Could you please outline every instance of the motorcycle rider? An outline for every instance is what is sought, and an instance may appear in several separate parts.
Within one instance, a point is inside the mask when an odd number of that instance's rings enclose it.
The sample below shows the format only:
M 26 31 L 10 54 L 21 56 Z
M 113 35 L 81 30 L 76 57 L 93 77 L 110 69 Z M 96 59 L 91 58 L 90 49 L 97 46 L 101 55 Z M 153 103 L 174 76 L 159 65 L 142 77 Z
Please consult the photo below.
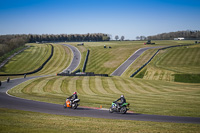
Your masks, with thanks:
M 72 95 L 66 99 L 69 99 L 70 101 L 70 106 L 71 104 L 74 100 L 78 98 L 77 93 L 78 92 L 74 92 L 73 95 Z
M 117 104 L 117 108 L 119 109 L 122 104 L 126 103 L 126 99 L 125 99 L 124 95 L 120 95 L 122 96 L 114 102 Z M 116 102 L 120 100 L 122 102 Z

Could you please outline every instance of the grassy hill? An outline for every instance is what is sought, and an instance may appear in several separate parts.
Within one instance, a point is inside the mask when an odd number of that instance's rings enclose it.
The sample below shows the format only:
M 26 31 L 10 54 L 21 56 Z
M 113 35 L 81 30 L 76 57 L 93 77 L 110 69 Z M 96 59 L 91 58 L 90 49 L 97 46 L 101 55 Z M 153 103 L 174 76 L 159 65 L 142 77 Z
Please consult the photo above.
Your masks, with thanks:
M 67 96 L 71 95 L 74 91 L 78 91 L 78 95 L 81 100 L 81 106 L 99 107 L 108 108 L 111 106 L 112 101 L 116 100 L 123 93 L 130 104 L 131 110 L 136 113 L 157 114 L 161 115 L 184 116 L 200 117 L 199 107 L 200 105 L 200 83 L 188 83 L 166 82 L 175 80 L 174 74 L 199 74 L 199 58 L 195 58 L 199 56 L 199 46 L 195 46 L 171 49 L 161 51 L 155 58 L 140 74 L 143 79 L 129 77 L 130 75 L 153 55 L 156 50 L 152 49 L 147 51 L 128 68 L 122 76 L 110 77 L 71 77 L 53 76 L 34 79 L 21 84 L 9 91 L 9 94 L 24 98 L 52 103 L 63 104 Z M 93 132 L 120 132 L 124 131 L 131 132 L 135 131 L 138 132 L 189 132 L 194 131 L 198 132 L 199 127 L 198 124 L 185 124 L 165 123 L 113 120 L 101 119 L 60 116 L 37 113 L 4 109 L 0 109 L 0 125 L 2 125 L 1 129 L 5 131 L 14 131 L 25 132 L 30 129 L 34 129 L 37 133 L 37 129 L 40 129 L 40 131 L 49 132 L 67 131 L 71 128 L 75 128 L 77 132 Z M 76 46 L 81 52 L 82 58 L 79 68 L 82 68 L 87 49 L 90 49 L 91 52 L 87 66 L 86 71 L 90 72 L 111 74 L 114 70 L 139 48 L 152 46 L 154 45 L 143 45 L 144 41 L 134 41 L 128 42 L 113 41 L 109 42 L 86 42 L 84 46 Z M 40 75 L 55 74 L 61 71 L 69 65 L 72 57 L 71 52 L 67 47 L 57 44 L 53 44 L 55 52 L 52 58 L 45 66 L 43 70 L 33 75 Z M 156 46 L 163 46 L 183 44 L 194 43 L 191 41 L 151 41 L 156 43 Z M 110 49 L 103 49 L 104 45 L 113 47 Z M 30 56 L 24 54 L 24 60 Z M 33 44 L 34 48 L 39 47 L 39 45 Z M 168 57 L 172 52 L 175 56 Z M 77 42 L 69 43 L 75 46 Z M 40 47 L 48 48 L 46 44 Z M 175 58 L 181 55 L 181 58 Z M 42 52 L 38 53 L 42 56 Z M 183 63 L 187 61 L 187 65 Z M 182 62 L 182 66 L 178 64 Z M 6 66 L 6 70 L 10 67 Z M 33 126 L 32 120 L 35 122 Z M 74 122 L 77 125 L 74 127 Z M 21 128 L 23 125 L 24 129 Z
M 49 45 L 41 44 L 28 44 L 32 46 L 21 53 L 17 55 L 8 62 L 4 67 L 0 69 L 0 74 L 11 74 L 24 73 L 32 71 L 38 68 L 49 56 L 51 52 L 51 47 Z
M 168 49 L 160 51 L 158 55 L 153 59 L 151 63 L 144 68 L 139 75 L 143 74 L 142 79 L 159 80 L 171 81 L 186 82 L 193 82 L 193 81 L 197 83 L 200 82 L 199 77 L 200 79 L 200 58 L 199 60 L 200 52 L 200 46 L 198 45 L 194 45 L 192 46 L 188 46 L 173 48 Z M 189 79 L 193 78 L 192 79 L 192 80 Z M 182 79 L 181 77 L 182 74 Z
M 28 49 L 12 58 L 0 71 L 1 74 L 10 73 L 10 74 L 17 73 L 23 73 L 32 71 L 36 69 L 48 58 L 51 53 L 51 49 L 50 45 L 44 44 L 26 44 L 32 46 Z M 34 74 L 29 75 L 29 76 L 40 75 L 47 75 L 54 74 L 54 75 L 60 72 L 69 66 L 70 63 L 72 58 L 70 49 L 68 47 L 56 44 L 53 44 L 54 48 L 54 53 L 50 61 L 46 64 L 42 70 Z M 0 80 L 4 80 L 8 77 L 6 76 L 2 76 L 1 75 Z M 23 76 L 10 76 L 11 80 L 13 78 L 21 77 Z
M 195 42 L 193 41 L 179 41 L 169 40 L 161 41 L 157 40 L 159 41 L 151 41 L 156 43 L 156 45 L 143 45 L 145 44 L 143 43 L 147 41 L 119 41 L 101 42 L 86 42 L 85 41 L 84 46 L 77 46 L 75 45 L 79 42 L 67 43 L 76 46 L 81 52 L 83 57 L 79 68 L 83 69 L 82 68 L 84 61 L 87 49 L 91 50 L 90 51 L 89 59 L 86 67 L 86 71 L 88 72 L 103 73 L 110 74 L 116 69 L 127 59 L 137 50 L 140 48 L 158 46 L 166 46 L 175 45 L 190 44 Z M 151 55 L 153 55 L 156 50 L 152 49 L 153 50 L 148 50 L 148 52 L 146 52 L 134 63 L 130 66 L 122 76 L 129 77 L 138 68 L 143 65 L 143 63 L 149 59 L 150 59 Z M 111 47 L 110 49 L 106 48 L 105 50 L 104 45 L 108 46 L 112 46 Z
M 131 110 L 137 113 L 141 113 L 156 114 L 165 115 L 188 116 L 194 116 L 199 117 L 200 95 L 199 91 L 200 85 L 198 84 L 190 84 L 169 82 L 155 81 L 140 79 L 131 78 L 113 77 L 77 77 L 55 76 L 50 77 L 45 77 L 31 80 L 21 84 L 13 89 L 9 91 L 9 94 L 29 99 L 43 101 L 53 103 L 63 104 L 66 98 L 71 95 L 74 91 L 78 91 L 78 95 L 81 100 L 81 106 L 85 106 L 98 107 L 101 105 L 105 108 L 110 108 L 112 101 L 113 101 L 119 98 L 121 94 L 124 94 L 127 100 L 131 106 Z
M 90 132 L 101 133 L 119 133 L 123 132 L 146 133 L 153 133 L 158 132 L 167 133 L 171 132 L 175 133 L 186 132 L 184 133 L 193 132 L 199 132 L 200 124 L 187 124 L 177 123 L 155 122 L 138 121 L 122 120 L 117 120 L 96 118 L 80 117 L 65 116 L 61 115 L 56 115 L 41 113 L 32 112 L 15 110 L 5 109 L 0 109 L 0 131 L 3 132 L 18 132 L 22 133 L 31 132 L 50 132 L 52 133 L 63 132 L 78 133 L 76 132 L 86 133 Z

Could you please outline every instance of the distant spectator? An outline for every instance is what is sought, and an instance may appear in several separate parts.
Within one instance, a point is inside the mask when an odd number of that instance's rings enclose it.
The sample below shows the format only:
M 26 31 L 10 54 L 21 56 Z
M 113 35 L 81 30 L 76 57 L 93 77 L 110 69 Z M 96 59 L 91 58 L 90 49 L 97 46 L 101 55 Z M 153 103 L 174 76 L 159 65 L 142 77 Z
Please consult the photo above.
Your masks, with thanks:
M 26 74 L 24 74 L 24 78 L 26 78 Z
M 10 77 L 7 78 L 7 83 L 9 83 L 10 79 Z
M 0 82 L 0 87 L 2 84 L 0 80 Z

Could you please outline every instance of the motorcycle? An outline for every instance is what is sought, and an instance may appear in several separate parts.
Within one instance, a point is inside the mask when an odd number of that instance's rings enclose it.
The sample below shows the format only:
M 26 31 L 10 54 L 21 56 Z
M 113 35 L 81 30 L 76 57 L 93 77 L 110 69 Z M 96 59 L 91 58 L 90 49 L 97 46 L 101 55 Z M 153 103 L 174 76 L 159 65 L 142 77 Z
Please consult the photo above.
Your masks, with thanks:
M 78 105 L 79 107 L 78 101 L 79 103 L 80 99 L 76 99 L 72 101 L 71 101 L 68 99 L 66 99 L 66 101 L 63 106 L 64 108 L 68 108 L 77 109 Z
M 112 104 L 112 105 L 109 110 L 110 113 L 116 112 L 120 112 L 120 113 L 124 114 L 130 109 L 129 106 L 131 104 L 127 103 L 124 103 L 121 105 L 120 106 L 118 109 L 116 102 L 115 104 L 116 101 L 115 100 Z

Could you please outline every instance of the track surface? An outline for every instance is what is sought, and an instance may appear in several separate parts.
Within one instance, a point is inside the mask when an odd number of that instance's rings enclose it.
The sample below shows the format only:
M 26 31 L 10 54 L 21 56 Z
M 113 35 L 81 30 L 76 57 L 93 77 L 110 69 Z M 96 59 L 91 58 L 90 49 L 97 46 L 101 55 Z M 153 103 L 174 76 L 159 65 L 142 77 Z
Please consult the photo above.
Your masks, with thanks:
M 134 53 L 122 64 L 110 75 L 112 76 L 121 76 L 130 65 L 144 52 L 149 49 L 157 48 L 161 48 L 163 46 L 158 46 L 156 47 L 150 47 L 142 48 L 138 50 Z
M 69 70 L 71 72 L 75 70 L 78 66 L 80 64 L 81 58 L 81 54 L 79 50 L 75 47 L 67 44 L 62 44 L 65 46 L 69 47 L 71 50 L 73 54 L 73 58 L 71 63 L 70 66 L 63 70 L 62 72 L 65 72 Z
M 84 108 L 79 107 L 77 110 L 67 109 L 63 109 L 63 105 L 47 103 L 29 100 L 14 97 L 6 94 L 7 91 L 17 85 L 28 80 L 33 79 L 39 77 L 43 77 L 41 76 L 34 76 L 36 77 L 31 77 L 15 79 L 10 81 L 9 83 L 3 82 L 2 81 L 2 85 L 0 88 L 0 108 L 18 109 L 19 110 L 31 111 L 45 113 L 61 115 L 74 116 L 88 117 L 101 118 L 113 119 L 134 120 L 145 121 L 166 122 L 187 123 L 196 123 L 200 124 L 200 118 L 190 117 L 184 117 L 170 116 L 154 115 L 140 114 L 132 113 L 122 114 L 114 113 L 110 114 L 107 110 Z M 63 99 L 63 104 L 65 100 L 66 99 Z M 76 66 L 77 65 L 73 66 L 76 67 Z

